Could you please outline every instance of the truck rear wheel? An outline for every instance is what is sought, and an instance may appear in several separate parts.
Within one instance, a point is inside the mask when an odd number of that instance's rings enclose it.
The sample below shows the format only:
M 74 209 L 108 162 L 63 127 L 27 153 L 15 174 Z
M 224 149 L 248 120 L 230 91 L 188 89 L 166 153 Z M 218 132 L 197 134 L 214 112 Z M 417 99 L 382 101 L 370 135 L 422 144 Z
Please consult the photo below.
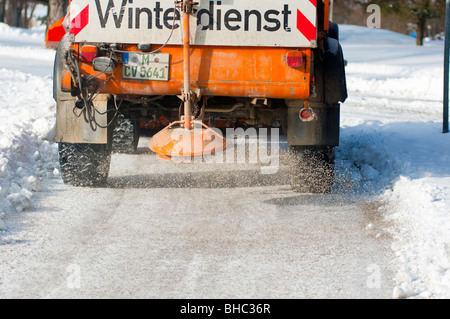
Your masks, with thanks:
M 60 170 L 62 178 L 65 184 L 76 186 L 101 186 L 105 184 L 108 177 L 111 157 L 111 149 L 107 144 L 59 143 L 59 154 Z
M 139 139 L 139 122 L 124 118 L 123 114 L 117 117 L 117 122 L 112 134 L 112 151 L 119 153 L 127 153 L 131 154 L 136 153 Z
M 335 175 L 334 170 L 334 164 L 335 158 L 334 151 L 334 147 L 330 146 L 291 146 L 290 173 L 290 180 L 292 189 L 297 192 L 306 193 L 329 193 L 333 184 Z

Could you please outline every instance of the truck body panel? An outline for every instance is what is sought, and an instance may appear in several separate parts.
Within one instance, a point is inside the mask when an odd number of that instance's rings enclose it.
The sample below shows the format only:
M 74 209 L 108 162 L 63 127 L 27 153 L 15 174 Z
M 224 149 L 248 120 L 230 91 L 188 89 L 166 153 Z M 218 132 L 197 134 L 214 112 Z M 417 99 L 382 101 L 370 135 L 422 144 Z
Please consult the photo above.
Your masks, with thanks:
M 296 99 L 307 99 L 310 92 L 310 50 L 301 49 L 303 64 L 299 67 L 293 68 L 288 66 L 285 60 L 287 52 L 291 52 L 291 48 L 254 48 L 250 50 L 239 47 L 226 47 L 196 46 L 191 48 L 191 86 L 195 89 L 200 89 L 202 95 L 214 96 L 225 96 L 263 98 Z M 166 46 L 159 52 L 169 54 L 170 58 L 168 81 L 155 81 L 131 79 L 123 79 L 124 65 L 120 64 L 108 81 L 102 88 L 100 93 L 151 95 L 178 95 L 183 85 L 183 67 L 182 48 L 178 46 Z M 82 72 L 86 74 L 96 74 L 91 63 L 80 63 Z M 70 73 L 66 71 L 63 90 L 70 91 Z M 144 66 L 138 66 L 126 72 L 145 73 L 149 69 Z M 138 51 L 135 44 L 124 47 L 127 52 L 134 52 Z M 110 74 L 100 74 L 97 79 L 104 82 Z M 75 45 L 76 52 L 80 49 L 80 45 Z

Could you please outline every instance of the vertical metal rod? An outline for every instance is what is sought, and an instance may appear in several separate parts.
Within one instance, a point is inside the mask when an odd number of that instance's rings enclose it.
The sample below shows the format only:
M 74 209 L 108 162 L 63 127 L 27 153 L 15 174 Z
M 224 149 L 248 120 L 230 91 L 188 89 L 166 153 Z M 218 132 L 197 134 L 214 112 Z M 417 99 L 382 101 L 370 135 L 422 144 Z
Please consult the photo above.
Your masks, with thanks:
M 329 21 L 333 21 L 333 12 L 334 4 L 334 0 L 330 0 L 329 3 Z
M 192 116 L 191 108 L 190 75 L 190 22 L 189 24 L 190 16 L 189 12 L 190 4 L 190 0 L 183 0 L 182 6 L 183 22 L 183 48 L 184 70 L 184 93 L 183 91 L 184 99 L 184 111 L 185 127 L 190 129 L 191 125 L 191 114 Z
M 444 61 L 444 90 L 443 113 L 443 133 L 449 133 L 449 88 L 450 90 L 449 84 L 450 70 L 449 66 L 450 60 L 449 62 L 450 56 L 450 0 L 446 0 L 446 7 L 445 30 L 445 38 Z

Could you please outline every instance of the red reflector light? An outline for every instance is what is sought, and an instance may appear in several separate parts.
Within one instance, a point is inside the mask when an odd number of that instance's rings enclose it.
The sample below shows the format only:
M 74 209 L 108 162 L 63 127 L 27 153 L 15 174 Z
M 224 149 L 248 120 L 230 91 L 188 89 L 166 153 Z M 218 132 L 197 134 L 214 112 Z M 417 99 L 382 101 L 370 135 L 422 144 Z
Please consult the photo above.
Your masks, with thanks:
M 303 56 L 301 52 L 295 51 L 291 51 L 286 53 L 286 62 L 288 66 L 294 68 L 302 66 L 303 62 Z
M 81 49 L 81 60 L 84 62 L 92 62 L 98 55 L 97 47 L 92 45 L 84 45 Z
M 300 119 L 305 121 L 312 120 L 315 118 L 314 114 L 311 108 L 304 108 L 300 111 L 299 115 Z
M 300 112 L 300 116 L 304 119 L 305 119 L 309 118 L 312 114 L 311 110 L 309 109 L 304 109 Z

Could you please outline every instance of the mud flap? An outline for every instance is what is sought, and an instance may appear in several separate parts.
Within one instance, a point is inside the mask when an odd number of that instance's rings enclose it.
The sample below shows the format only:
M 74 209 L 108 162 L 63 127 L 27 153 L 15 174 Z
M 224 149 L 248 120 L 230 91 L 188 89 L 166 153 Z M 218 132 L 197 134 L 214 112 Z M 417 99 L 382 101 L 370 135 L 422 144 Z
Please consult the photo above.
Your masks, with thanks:
M 62 73 L 65 67 L 65 60 L 64 58 L 65 52 L 70 46 L 70 42 L 66 34 L 61 40 L 58 46 L 55 58 L 53 74 L 53 96 L 57 104 L 56 119 L 56 142 L 77 143 L 84 143 L 107 144 L 107 129 L 98 127 L 95 131 L 91 127 L 89 123 L 85 121 L 83 114 L 80 115 L 80 109 L 75 108 L 76 97 L 72 96 L 71 92 L 65 92 L 61 90 Z M 95 115 L 97 123 L 105 127 L 107 123 L 107 117 L 106 113 L 108 100 L 109 95 L 103 94 L 99 94 L 94 101 L 94 105 L 99 112 Z
M 99 94 L 93 102 L 97 111 L 95 118 L 98 125 L 93 129 L 90 124 L 85 118 L 80 109 L 74 108 L 75 99 L 67 96 L 61 96 L 57 101 L 56 132 L 56 142 L 77 143 L 82 143 L 107 144 L 107 116 L 106 112 L 108 103 L 108 94 Z
M 338 103 L 329 105 L 310 103 L 309 106 L 315 114 L 315 119 L 311 121 L 302 121 L 299 116 L 299 113 L 302 107 L 288 107 L 288 124 L 287 141 L 289 146 L 311 146 L 316 145 L 331 146 L 335 146 L 339 145 L 339 138 L 340 106 Z
M 326 38 L 325 65 L 324 83 L 325 97 L 325 102 L 328 104 L 340 102 L 344 102 L 348 96 L 346 84 L 345 66 L 341 44 L 337 40 L 332 38 Z

